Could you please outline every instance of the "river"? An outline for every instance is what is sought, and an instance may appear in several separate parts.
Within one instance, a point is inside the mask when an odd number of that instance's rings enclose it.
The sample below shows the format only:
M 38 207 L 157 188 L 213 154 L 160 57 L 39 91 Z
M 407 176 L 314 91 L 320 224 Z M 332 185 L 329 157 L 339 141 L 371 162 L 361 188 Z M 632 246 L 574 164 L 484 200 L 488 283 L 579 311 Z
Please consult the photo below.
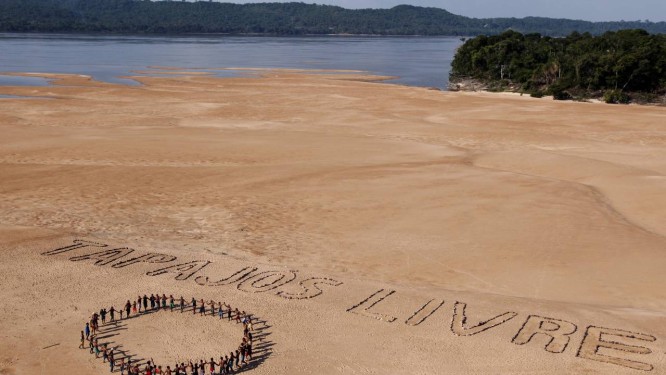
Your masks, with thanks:
M 213 35 L 185 36 L 126 36 L 51 34 L 0 34 L 0 72 L 72 73 L 90 75 L 101 81 L 136 85 L 135 81 L 119 78 L 153 66 L 164 66 L 205 69 L 226 68 L 232 67 L 361 70 L 374 74 L 400 77 L 392 82 L 407 85 L 446 88 L 451 64 L 456 48 L 463 43 L 457 38 L 447 37 L 385 37 L 331 36 L 267 37 Z M 21 77 L 0 76 L 0 85 L 31 85 L 40 84 L 39 80 Z M 217 70 L 215 74 L 224 76 L 237 73 Z

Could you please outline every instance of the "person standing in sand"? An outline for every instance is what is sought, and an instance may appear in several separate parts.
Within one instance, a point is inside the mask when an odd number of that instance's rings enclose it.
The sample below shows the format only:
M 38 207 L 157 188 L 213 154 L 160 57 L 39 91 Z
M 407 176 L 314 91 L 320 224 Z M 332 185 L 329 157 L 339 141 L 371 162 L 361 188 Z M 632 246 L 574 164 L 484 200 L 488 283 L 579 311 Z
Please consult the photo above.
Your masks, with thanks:
M 150 299 L 149 297 L 151 310 L 153 310 L 155 307 L 155 298 L 154 294 L 151 294 Z
M 126 317 L 127 318 L 131 317 L 130 316 L 130 311 L 132 306 L 129 300 L 128 299 L 125 305 Z
M 181 295 L 180 299 L 179 303 L 180 301 L 180 312 L 183 313 L 185 306 L 185 301 L 183 296 Z
M 245 359 L 245 338 L 242 343 L 239 346 L 236 352 L 238 357 L 239 357 L 240 366 L 242 367 Z
M 173 310 L 175 306 L 174 298 L 173 295 L 170 295 L 169 300 L 170 311 L 173 312 Z
M 230 356 L 227 365 L 227 372 L 230 373 L 233 371 L 234 362 L 234 358 L 235 358 L 234 352 L 230 352 Z
M 252 358 L 252 340 L 250 339 L 247 344 L 246 347 L 246 355 L 247 361 L 251 360 Z
M 86 323 L 84 330 L 86 339 L 88 339 L 90 335 L 90 327 L 89 323 Z
M 200 304 L 199 313 L 200 311 L 200 316 L 204 316 L 205 314 L 205 304 L 203 299 L 201 299 Z
M 110 372 L 113 372 L 114 370 L 115 363 L 114 354 L 114 350 L 112 349 L 110 349 L 108 358 L 109 360 Z

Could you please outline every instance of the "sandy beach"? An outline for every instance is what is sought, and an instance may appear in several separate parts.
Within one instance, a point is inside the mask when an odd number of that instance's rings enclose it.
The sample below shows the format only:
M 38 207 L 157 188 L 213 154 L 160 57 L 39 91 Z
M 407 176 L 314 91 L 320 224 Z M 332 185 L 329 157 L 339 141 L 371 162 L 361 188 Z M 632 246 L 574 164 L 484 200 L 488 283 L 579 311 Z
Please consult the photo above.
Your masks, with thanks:
M 47 87 L 0 87 L 0 94 L 39 97 L 28 99 L 0 99 L 0 301 L 0 374 L 103 374 L 109 367 L 78 346 L 79 333 L 93 312 L 151 292 L 227 302 L 261 319 L 256 359 L 247 374 L 666 374 L 666 107 L 565 102 L 510 95 L 447 92 L 381 83 L 382 78 L 355 72 L 253 71 L 257 76 L 221 78 L 171 67 L 153 76 L 135 77 L 141 86 L 101 83 L 84 76 L 33 74 L 55 80 Z M 190 359 L 205 359 L 234 350 L 243 332 L 238 324 L 198 316 L 164 311 L 123 322 L 106 340 L 136 356 L 166 365 Z

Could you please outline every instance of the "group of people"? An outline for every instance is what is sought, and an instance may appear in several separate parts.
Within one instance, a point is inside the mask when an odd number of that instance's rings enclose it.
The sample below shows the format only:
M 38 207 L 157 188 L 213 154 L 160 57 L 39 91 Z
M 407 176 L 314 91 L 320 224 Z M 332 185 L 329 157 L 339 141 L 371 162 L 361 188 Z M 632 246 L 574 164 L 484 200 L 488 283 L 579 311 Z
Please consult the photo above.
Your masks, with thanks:
M 127 300 L 123 308 L 117 309 L 113 306 L 108 309 L 104 308 L 93 314 L 81 333 L 81 341 L 80 348 L 85 350 L 86 342 L 91 354 L 95 354 L 96 358 L 102 357 L 104 364 L 108 362 L 111 373 L 118 369 L 121 375 L 220 375 L 231 374 L 248 365 L 252 359 L 253 330 L 254 332 L 252 315 L 221 302 L 198 300 L 193 297 L 189 303 L 181 296 L 177 301 L 172 295 L 168 297 L 164 294 L 151 294 L 150 298 L 146 295 L 140 296 L 134 301 Z M 98 337 L 100 324 L 105 325 L 109 317 L 109 323 L 116 322 L 116 314 L 120 315 L 118 320 L 127 319 L 134 315 L 168 309 L 172 312 L 178 308 L 182 314 L 190 308 L 194 314 L 217 316 L 221 319 L 243 324 L 244 332 L 243 338 L 237 350 L 231 352 L 227 355 L 221 355 L 218 361 L 214 359 L 182 362 L 173 366 L 166 366 L 156 365 L 152 359 L 143 365 L 136 361 L 132 362 L 130 357 L 115 358 L 119 351 L 115 348 L 109 348 L 107 344 L 99 344 Z

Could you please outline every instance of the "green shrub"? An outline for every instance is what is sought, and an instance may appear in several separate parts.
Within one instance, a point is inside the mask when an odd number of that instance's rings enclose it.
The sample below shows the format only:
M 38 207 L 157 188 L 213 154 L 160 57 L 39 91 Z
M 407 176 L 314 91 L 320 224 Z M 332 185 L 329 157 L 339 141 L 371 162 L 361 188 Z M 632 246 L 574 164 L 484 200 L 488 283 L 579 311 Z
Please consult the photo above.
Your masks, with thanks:
M 659 95 L 654 93 L 643 93 L 640 92 L 636 93 L 632 93 L 631 98 L 631 102 L 642 104 L 659 103 L 660 99 Z
M 555 100 L 569 100 L 573 99 L 573 97 L 569 92 L 562 90 L 554 90 L 552 93 L 554 101 Z
M 604 102 L 610 104 L 629 104 L 630 100 L 629 96 L 617 88 L 613 90 L 608 90 L 604 92 L 603 99 Z

